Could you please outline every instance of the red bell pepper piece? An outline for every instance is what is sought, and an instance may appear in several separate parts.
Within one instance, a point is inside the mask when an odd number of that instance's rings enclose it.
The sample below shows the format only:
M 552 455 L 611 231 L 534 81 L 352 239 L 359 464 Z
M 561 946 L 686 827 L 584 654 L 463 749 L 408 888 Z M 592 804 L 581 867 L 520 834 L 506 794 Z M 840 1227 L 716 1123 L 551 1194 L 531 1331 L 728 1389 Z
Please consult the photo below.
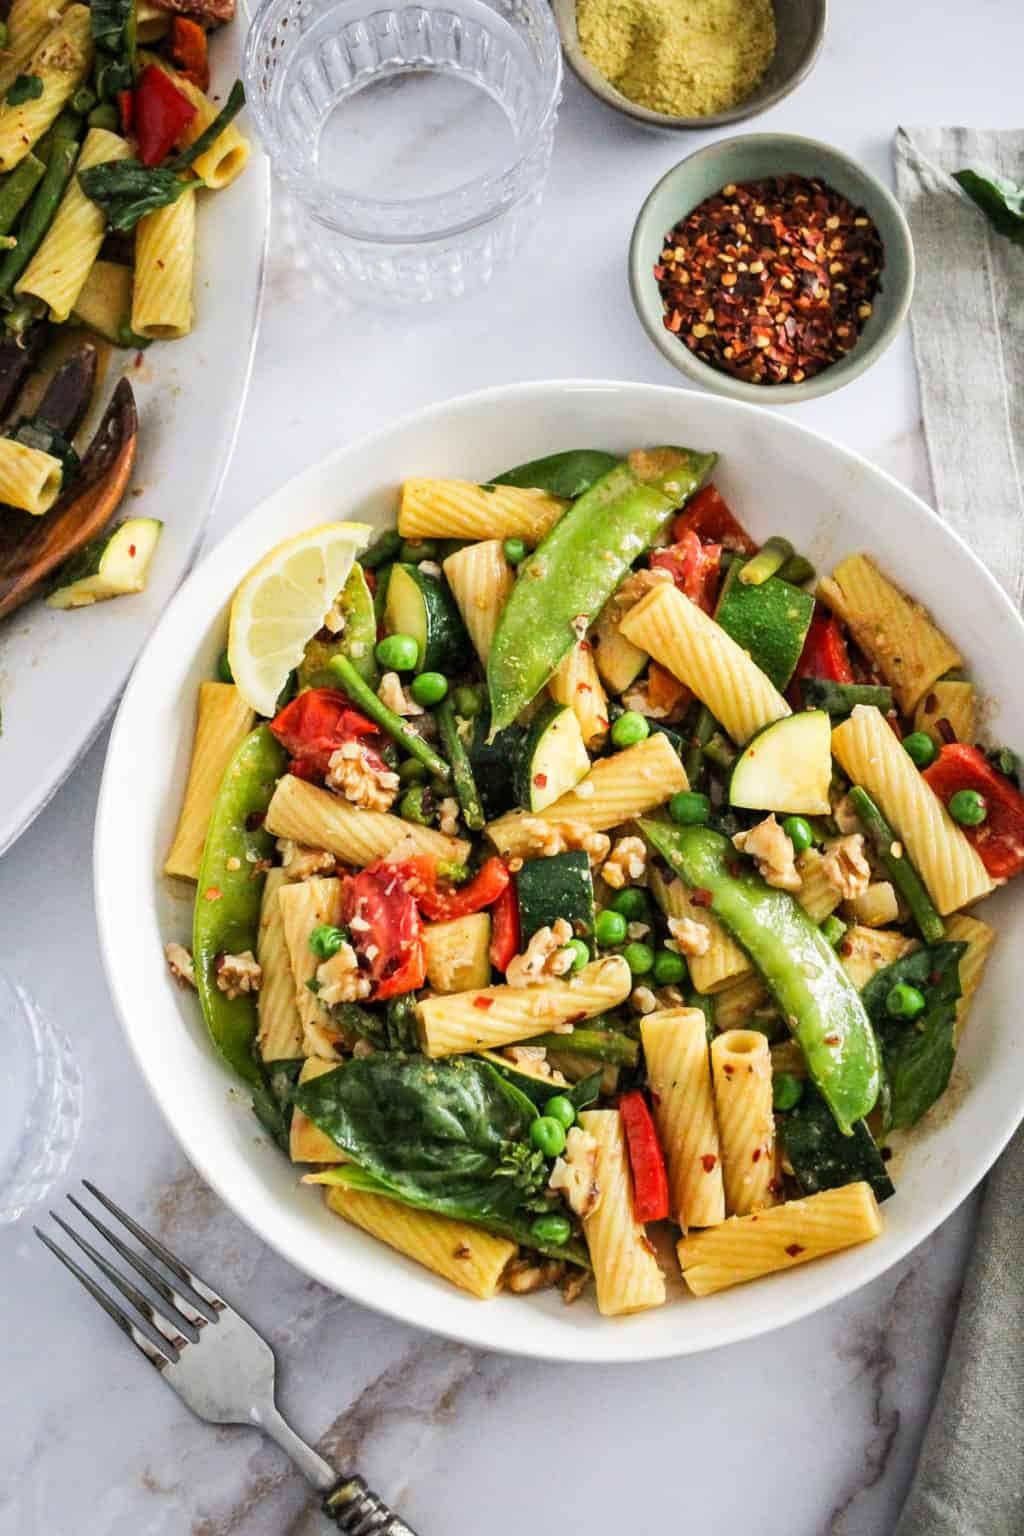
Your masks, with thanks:
M 675 544 L 652 552 L 650 559 L 650 568 L 667 570 L 680 590 L 707 613 L 712 611 L 720 573 L 722 545 L 718 543 L 702 544 L 696 532 L 691 529 L 684 531 Z
M 506 864 L 496 856 L 488 859 L 472 880 L 460 887 L 439 885 L 438 865 L 436 859 L 423 854 L 396 861 L 390 866 L 398 871 L 405 888 L 415 901 L 422 915 L 430 921 L 446 921 L 484 910 L 499 899 L 509 884 L 510 876 Z
M 962 826 L 961 830 L 976 849 L 988 873 L 995 879 L 1004 880 L 1017 875 L 1024 866 L 1024 796 L 1008 778 L 998 772 L 977 747 L 961 743 L 951 743 L 943 746 L 936 761 L 921 775 L 943 803 L 948 805 L 950 798 L 961 789 L 975 790 L 985 800 L 987 817 L 979 826 Z
M 650 1111 L 641 1091 L 635 1090 L 622 1095 L 618 1104 L 624 1131 L 634 1186 L 634 1213 L 637 1221 L 642 1223 L 665 1219 L 669 1216 L 669 1189 L 664 1158 Z
M 132 131 L 134 119 L 134 95 L 130 88 L 117 93 L 116 102 L 121 130 L 124 135 Z
M 727 550 L 753 556 L 758 547 L 732 513 L 724 499 L 713 485 L 707 485 L 695 494 L 673 522 L 673 538 L 678 541 L 688 532 L 696 533 L 702 542 L 719 543 Z
M 815 612 L 807 633 L 802 651 L 793 675 L 793 684 L 803 677 L 815 678 L 844 683 L 854 682 L 854 674 L 850 662 L 844 637 L 836 619 L 819 608 Z
M 489 951 L 491 962 L 495 969 L 504 974 L 513 958 L 520 952 L 521 934 L 518 897 L 514 886 L 510 881 L 491 909 L 491 938 Z
M 146 167 L 158 166 L 174 146 L 185 128 L 196 115 L 197 109 L 175 85 L 169 76 L 158 65 L 149 65 L 140 75 L 134 95 L 134 124 L 140 159 Z
M 206 31 L 197 22 L 185 16 L 175 15 L 171 19 L 170 32 L 170 54 L 179 72 L 204 92 L 209 88 L 210 76 Z
M 426 965 L 420 918 L 415 902 L 403 883 L 400 866 L 378 862 L 344 881 L 342 893 L 342 919 L 350 928 L 352 945 L 365 965 L 374 984 L 373 1000 L 381 1000 L 415 990 L 423 985 L 426 977 Z
M 345 741 L 363 737 L 377 737 L 379 733 L 376 725 L 351 706 L 345 694 L 328 688 L 305 690 L 282 709 L 270 724 L 271 731 L 293 758 L 291 770 L 301 777 L 310 779 L 323 778 L 327 773 L 330 757 Z M 378 771 L 385 771 L 386 765 L 374 748 L 367 745 L 368 762 Z

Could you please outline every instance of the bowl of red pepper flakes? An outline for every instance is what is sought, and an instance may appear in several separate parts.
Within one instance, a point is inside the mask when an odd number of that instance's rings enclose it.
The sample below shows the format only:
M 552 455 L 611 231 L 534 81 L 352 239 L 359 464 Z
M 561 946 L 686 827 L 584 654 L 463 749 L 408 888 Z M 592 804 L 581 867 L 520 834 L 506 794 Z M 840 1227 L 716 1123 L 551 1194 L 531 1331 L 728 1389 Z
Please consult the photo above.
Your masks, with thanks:
M 783 134 L 753 134 L 717 142 L 688 157 L 661 179 L 644 203 L 632 236 L 629 280 L 637 312 L 650 338 L 669 362 L 692 381 L 717 393 L 763 404 L 794 403 L 830 392 L 860 375 L 887 349 L 906 317 L 914 285 L 914 252 L 907 222 L 889 190 L 855 160 L 819 141 Z

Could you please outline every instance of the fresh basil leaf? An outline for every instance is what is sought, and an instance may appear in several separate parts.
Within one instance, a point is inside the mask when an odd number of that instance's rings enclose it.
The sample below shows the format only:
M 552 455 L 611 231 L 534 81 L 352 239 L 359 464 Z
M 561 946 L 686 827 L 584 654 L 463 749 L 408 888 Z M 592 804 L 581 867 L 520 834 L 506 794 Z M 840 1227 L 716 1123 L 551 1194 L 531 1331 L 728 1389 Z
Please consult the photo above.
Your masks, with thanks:
M 603 1077 L 603 1071 L 599 1070 L 578 1081 L 571 1089 L 565 1090 L 565 1095 L 571 1102 L 578 1113 L 597 1101 L 600 1094 Z M 555 1088 L 554 1092 L 561 1091 Z
M 245 92 L 241 80 L 235 80 L 224 106 L 207 128 L 188 148 L 167 164 L 173 172 L 189 168 L 208 149 L 213 145 L 227 126 L 241 110 L 245 103 Z
M 907 1128 L 917 1123 L 947 1088 L 953 1065 L 956 1004 L 961 995 L 959 962 L 966 949 L 965 943 L 943 942 L 914 951 L 874 975 L 860 994 L 880 1043 L 889 1096 L 884 1129 Z M 913 1021 L 892 1018 L 886 1011 L 886 998 L 893 987 L 903 982 L 920 989 L 926 1000 L 925 1011 Z
M 174 203 L 185 191 L 202 186 L 202 181 L 181 179 L 166 167 L 147 168 L 134 158 L 100 163 L 78 173 L 78 179 L 83 191 L 102 211 L 110 229 L 120 232 L 130 231 L 145 214 Z
M 825 1100 L 808 1080 L 800 1100 L 792 1109 L 777 1118 L 786 1156 L 803 1193 L 808 1195 L 862 1180 L 868 1182 L 880 1203 L 895 1192 L 880 1153 L 865 1122 L 855 1122 L 850 1137 L 841 1133 Z
M 38 76 L 33 74 L 18 74 L 8 89 L 5 96 L 6 105 L 19 106 L 31 100 L 36 100 L 42 96 L 44 88 L 42 79 Z
M 107 52 L 118 52 L 127 41 L 134 45 L 135 23 L 135 0 L 90 0 L 90 18 L 92 38 L 97 47 Z
M 1024 244 L 1024 184 L 1019 185 L 997 176 L 966 169 L 954 173 L 955 180 L 987 217 L 997 231 L 1019 244 Z

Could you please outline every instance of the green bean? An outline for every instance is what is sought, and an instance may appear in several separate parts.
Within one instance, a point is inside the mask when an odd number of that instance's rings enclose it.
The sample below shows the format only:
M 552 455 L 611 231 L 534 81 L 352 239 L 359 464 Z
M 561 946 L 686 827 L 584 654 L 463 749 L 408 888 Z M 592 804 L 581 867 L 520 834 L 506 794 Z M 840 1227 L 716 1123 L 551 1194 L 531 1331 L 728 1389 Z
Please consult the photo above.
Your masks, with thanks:
M 778 572 L 794 554 L 793 547 L 789 541 L 779 536 L 773 536 L 768 539 L 757 553 L 738 571 L 738 580 L 744 585 L 760 586 Z
M 945 936 L 945 924 L 932 903 L 921 878 L 899 843 L 893 830 L 871 797 L 858 785 L 849 790 L 849 800 L 891 882 L 903 897 L 926 943 L 937 943 Z
M 360 563 L 365 570 L 374 569 L 394 559 L 403 541 L 397 530 L 391 529 L 381 534 L 364 552 L 360 557 Z
M 451 771 L 446 761 L 429 746 L 410 724 L 384 705 L 377 695 L 365 682 L 347 657 L 339 654 L 333 657 L 328 665 L 338 683 L 354 704 L 379 725 L 411 756 L 422 762 L 427 769 L 446 783 L 450 782 Z
M 691 739 L 684 761 L 684 767 L 691 789 L 696 788 L 702 776 L 704 747 L 716 730 L 717 723 L 706 705 L 701 704 L 695 721 Z
M 73 172 L 80 148 L 76 139 L 63 139 L 55 143 L 47 169 L 25 213 L 19 228 L 18 245 L 13 249 L 8 251 L 0 262 L 0 297 L 9 297 L 14 285 L 37 250 L 55 216 L 62 197 Z
M 46 171 L 45 164 L 30 152 L 4 180 L 0 192 L 0 233 L 5 235 L 9 232 Z
M 76 90 L 71 97 L 70 104 L 73 111 L 84 116 L 91 112 L 96 107 L 98 98 L 92 90 L 83 85 Z
M 789 585 L 802 586 L 815 578 L 815 567 L 805 557 L 798 553 L 794 553 L 782 566 L 777 573 L 779 579 L 786 581 Z
M 54 147 L 65 140 L 78 138 L 81 127 L 81 119 L 74 113 L 69 110 L 62 111 L 49 129 L 40 138 L 33 147 L 34 156 L 48 166 Z
M 190 167 L 215 143 L 225 129 L 245 104 L 245 94 L 241 80 L 236 80 L 232 86 L 225 104 L 203 133 L 198 138 L 167 165 L 167 169 L 176 172 Z
M 26 296 L 16 301 L 4 317 L 4 327 L 7 334 L 16 337 L 21 337 L 39 315 L 39 308 L 38 301 L 31 297 Z

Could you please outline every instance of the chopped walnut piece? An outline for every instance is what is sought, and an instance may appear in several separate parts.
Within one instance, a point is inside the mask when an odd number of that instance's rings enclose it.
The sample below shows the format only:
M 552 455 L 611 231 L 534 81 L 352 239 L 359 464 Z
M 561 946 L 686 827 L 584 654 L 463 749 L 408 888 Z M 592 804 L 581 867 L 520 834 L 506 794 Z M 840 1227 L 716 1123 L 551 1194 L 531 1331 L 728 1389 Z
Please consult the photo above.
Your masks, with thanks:
M 641 985 L 633 989 L 630 999 L 631 1006 L 636 1013 L 646 1015 L 656 1010 L 658 1006 L 658 1000 L 654 991 L 649 986 Z
M 513 1065 L 532 1077 L 541 1078 L 556 1086 L 567 1086 L 567 1081 L 561 1072 L 551 1066 L 548 1060 L 546 1047 L 517 1045 L 503 1048 L 500 1054 Z
M 641 679 L 622 694 L 622 702 L 625 708 L 652 720 L 665 720 L 674 712 L 663 706 L 652 704 L 649 697 L 647 680 Z
M 360 971 L 355 951 L 349 943 L 343 942 L 335 954 L 318 966 L 316 976 L 318 1001 L 325 1007 L 362 1000 L 369 996 L 371 989 L 371 979 Z
M 259 992 L 262 981 L 262 970 L 251 950 L 247 950 L 237 954 L 223 954 L 217 957 L 215 964 L 217 988 L 232 1000 L 243 994 Z
M 845 900 L 851 900 L 863 894 L 871 883 L 871 867 L 864 853 L 864 837 L 860 834 L 850 834 L 827 844 L 821 867 L 826 878 Z
M 599 864 L 607 857 L 611 845 L 610 839 L 605 833 L 593 831 L 585 822 L 573 820 L 556 821 L 534 816 L 525 816 L 520 823 L 521 830 L 527 841 L 527 852 L 543 857 L 548 857 L 576 849 L 587 851 L 592 866 Z
M 792 891 L 800 889 L 802 881 L 796 866 L 793 844 L 779 825 L 773 813 L 748 831 L 735 834 L 732 839 L 734 846 L 754 859 L 759 872 L 769 885 L 783 890 Z
M 355 1041 L 352 1048 L 352 1055 L 354 1059 L 361 1059 L 370 1057 L 376 1053 L 376 1049 L 369 1041 L 364 1038 L 360 1038 Z
M 460 809 L 458 800 L 453 797 L 443 797 L 439 803 L 438 808 L 439 821 L 438 826 L 441 833 L 448 836 L 457 836 L 459 829 L 459 815 Z
M 711 946 L 711 933 L 705 925 L 687 916 L 669 918 L 666 924 L 679 953 L 689 956 L 699 957 L 707 954 Z
M 301 881 L 317 875 L 332 875 L 337 869 L 337 861 L 334 855 L 325 850 L 302 845 L 289 838 L 279 838 L 276 845 L 282 857 L 282 865 L 285 876 L 290 881 Z
M 542 1259 L 535 1261 L 528 1258 L 519 1258 L 511 1261 L 504 1271 L 503 1281 L 505 1288 L 516 1294 L 527 1294 L 556 1285 L 563 1279 L 566 1267 L 561 1261 L 550 1259 Z
M 196 980 L 193 959 L 191 952 L 179 943 L 173 941 L 166 944 L 164 951 L 168 967 L 174 980 L 183 986 L 196 987 Z
M 847 793 L 837 800 L 831 812 L 834 820 L 841 834 L 854 834 L 862 831 L 861 823 L 850 801 L 850 797 Z
M 572 927 L 566 919 L 558 918 L 552 926 L 541 927 L 532 936 L 525 950 L 510 961 L 505 974 L 506 985 L 516 988 L 523 988 L 566 975 L 571 970 L 575 957 L 575 951 L 568 947 L 573 937 Z
M 566 1305 L 572 1304 L 582 1293 L 587 1286 L 591 1277 L 587 1270 L 570 1265 L 566 1268 L 566 1274 L 560 1288 L 563 1301 Z
M 626 836 L 618 840 L 602 867 L 601 874 L 606 883 L 614 889 L 621 889 L 628 883 L 638 884 L 643 882 L 646 876 L 647 849 L 643 839 L 637 836 Z
M 423 715 L 424 711 L 403 688 L 397 672 L 387 672 L 382 677 L 377 689 L 377 695 L 381 702 L 394 713 L 404 718 Z
M 598 1145 L 594 1137 L 579 1127 L 572 1127 L 567 1134 L 564 1154 L 556 1158 L 547 1189 L 563 1195 L 571 1210 L 582 1219 L 595 1211 L 600 1201 L 601 1192 L 597 1179 Z
M 335 636 L 344 632 L 345 626 L 345 619 L 337 599 L 326 612 L 321 626 Z
M 330 757 L 325 782 L 328 787 L 339 792 L 352 804 L 363 810 L 385 812 L 390 809 L 398 793 L 400 782 L 398 774 L 385 767 L 379 769 L 372 760 L 364 744 L 356 739 L 344 742 Z
M 608 611 L 613 613 L 616 622 L 651 590 L 664 582 L 673 580 L 671 573 L 665 568 L 645 568 L 634 572 L 622 582 L 610 600 Z

